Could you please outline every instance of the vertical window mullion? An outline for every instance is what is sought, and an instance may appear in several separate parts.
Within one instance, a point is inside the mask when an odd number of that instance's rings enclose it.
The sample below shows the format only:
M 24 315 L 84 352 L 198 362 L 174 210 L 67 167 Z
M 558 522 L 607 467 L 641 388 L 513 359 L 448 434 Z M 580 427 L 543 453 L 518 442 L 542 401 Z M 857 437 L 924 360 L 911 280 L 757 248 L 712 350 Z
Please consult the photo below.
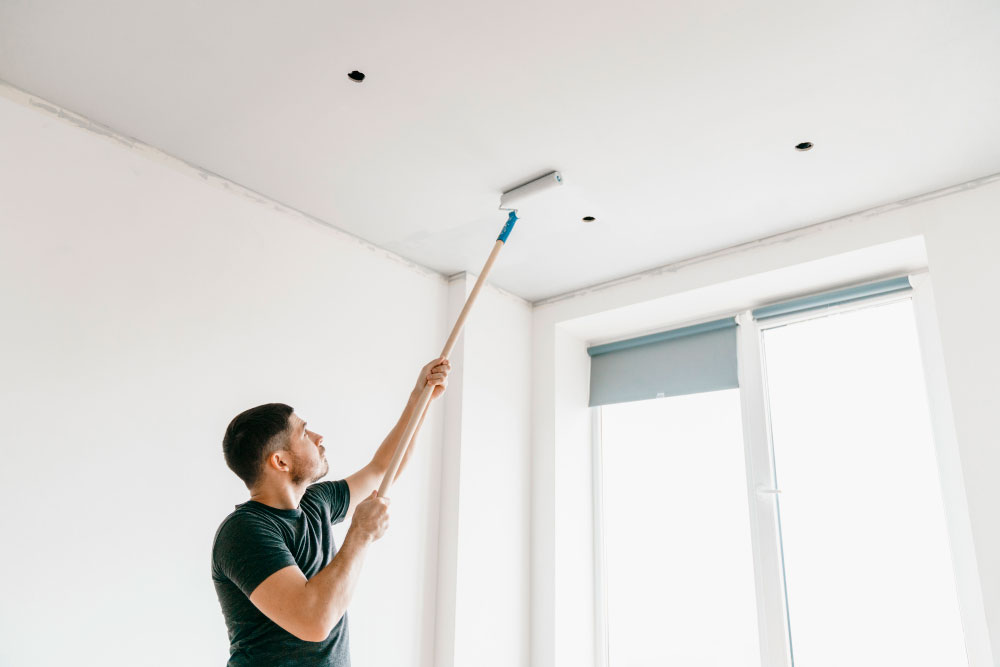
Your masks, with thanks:
M 594 545 L 595 647 L 595 667 L 609 667 L 606 558 L 603 474 L 603 446 L 601 412 L 602 406 L 590 407 L 592 423 L 592 481 L 593 489 Z
M 761 333 L 751 311 L 738 315 L 738 366 L 747 477 L 747 486 L 758 610 L 758 623 L 762 665 L 769 667 L 791 667 L 792 663 L 782 562 L 776 481 L 770 439 Z

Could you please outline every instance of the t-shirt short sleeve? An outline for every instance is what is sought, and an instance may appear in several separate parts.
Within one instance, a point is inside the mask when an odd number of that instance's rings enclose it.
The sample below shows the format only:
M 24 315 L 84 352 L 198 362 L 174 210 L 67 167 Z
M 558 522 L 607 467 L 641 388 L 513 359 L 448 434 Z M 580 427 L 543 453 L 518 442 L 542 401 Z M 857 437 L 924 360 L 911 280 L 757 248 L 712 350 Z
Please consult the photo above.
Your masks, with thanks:
M 268 577 L 279 570 L 296 563 L 284 540 L 279 528 L 265 518 L 249 513 L 237 513 L 230 517 L 220 529 L 213 550 L 213 557 L 217 569 L 231 581 L 248 597 Z
M 312 485 L 308 488 L 307 493 L 314 493 L 316 498 L 328 506 L 332 524 L 337 524 L 344 520 L 350 505 L 350 489 L 346 480 L 320 482 Z

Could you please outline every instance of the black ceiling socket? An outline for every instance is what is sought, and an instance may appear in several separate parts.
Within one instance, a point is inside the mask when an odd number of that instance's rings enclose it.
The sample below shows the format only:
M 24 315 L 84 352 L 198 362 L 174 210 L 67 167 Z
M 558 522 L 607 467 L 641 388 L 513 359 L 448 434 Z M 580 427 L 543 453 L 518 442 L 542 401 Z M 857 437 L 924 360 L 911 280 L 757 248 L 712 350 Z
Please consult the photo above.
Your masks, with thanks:
M 356 82 L 360 82 L 364 81 L 366 75 L 362 72 L 356 70 L 349 72 L 347 76 L 352 80 Z
M 596 220 L 597 219 L 593 216 L 584 216 L 582 219 L 583 222 L 592 222 Z
M 801 151 L 806 151 L 810 150 L 813 146 L 813 142 L 801 142 L 795 146 L 796 150 Z

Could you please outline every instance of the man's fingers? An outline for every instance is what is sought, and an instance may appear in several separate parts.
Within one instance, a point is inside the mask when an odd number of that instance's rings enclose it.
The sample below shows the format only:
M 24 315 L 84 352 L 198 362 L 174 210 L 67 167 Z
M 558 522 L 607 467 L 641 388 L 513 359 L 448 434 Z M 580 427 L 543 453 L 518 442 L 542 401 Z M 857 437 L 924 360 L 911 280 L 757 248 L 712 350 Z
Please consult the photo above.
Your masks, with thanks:
M 437 386 L 446 387 L 447 376 L 451 369 L 450 361 L 444 357 L 440 357 L 426 364 L 423 370 L 424 380 L 424 386 L 428 386 L 437 387 Z

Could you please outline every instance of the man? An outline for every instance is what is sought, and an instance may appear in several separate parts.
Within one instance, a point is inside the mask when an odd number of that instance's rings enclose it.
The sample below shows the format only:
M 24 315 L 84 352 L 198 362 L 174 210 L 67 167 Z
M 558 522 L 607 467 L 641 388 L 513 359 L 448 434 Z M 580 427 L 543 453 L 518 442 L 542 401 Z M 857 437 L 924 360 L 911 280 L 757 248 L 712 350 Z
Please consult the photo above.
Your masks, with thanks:
M 368 546 L 384 534 L 388 526 L 388 499 L 377 497 L 378 488 L 425 384 L 433 386 L 432 400 L 444 392 L 451 363 L 441 357 L 425 365 L 397 424 L 380 445 L 370 463 L 342 481 L 314 483 L 329 472 L 322 436 L 306 428 L 306 423 L 286 404 L 267 404 L 242 412 L 229 424 L 222 444 L 227 465 L 246 483 L 251 499 L 240 505 L 222 522 L 215 536 L 212 557 L 213 579 L 231 640 L 229 666 L 315 666 L 350 667 L 347 611 Z M 352 523 L 338 551 L 331 536 L 331 526 L 353 515 Z M 400 465 L 401 471 L 413 449 L 412 445 Z

